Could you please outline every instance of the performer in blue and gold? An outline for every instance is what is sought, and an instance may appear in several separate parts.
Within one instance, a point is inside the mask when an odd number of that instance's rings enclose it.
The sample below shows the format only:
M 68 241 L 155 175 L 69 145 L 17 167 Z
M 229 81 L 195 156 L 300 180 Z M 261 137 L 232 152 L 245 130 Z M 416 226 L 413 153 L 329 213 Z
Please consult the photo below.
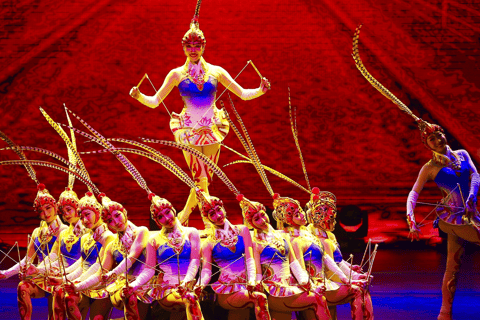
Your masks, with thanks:
M 143 94 L 134 86 L 130 92 L 131 96 L 150 108 L 156 108 L 163 101 L 173 88 L 177 87 L 184 103 L 184 108 L 180 114 L 171 113 L 170 127 L 177 142 L 188 145 L 200 151 L 217 164 L 220 152 L 220 144 L 226 136 L 229 130 L 229 124 L 225 117 L 223 109 L 219 109 L 215 106 L 218 82 L 243 100 L 250 100 L 261 96 L 270 88 L 270 84 L 266 78 L 262 78 L 260 86 L 255 89 L 244 89 L 236 82 L 224 68 L 206 62 L 203 56 L 206 45 L 206 39 L 199 27 L 199 12 L 201 0 L 198 0 L 196 10 L 189 29 L 182 39 L 182 46 L 187 59 L 184 65 L 174 69 L 169 72 L 162 86 L 154 96 L 147 96 Z M 190 153 L 184 151 L 184 155 L 193 177 L 198 187 L 208 194 L 208 187 L 214 174 L 202 161 Z M 195 194 L 195 190 L 192 189 L 184 209 L 177 215 L 182 223 L 186 222 L 191 212 L 198 203 Z

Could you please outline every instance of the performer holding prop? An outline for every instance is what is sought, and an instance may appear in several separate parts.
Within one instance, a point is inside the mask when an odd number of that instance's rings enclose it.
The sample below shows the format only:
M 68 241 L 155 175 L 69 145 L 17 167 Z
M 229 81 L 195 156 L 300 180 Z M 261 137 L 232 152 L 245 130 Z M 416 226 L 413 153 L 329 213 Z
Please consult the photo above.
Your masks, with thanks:
M 404 112 L 412 116 L 417 123 L 421 133 L 421 139 L 426 148 L 432 151 L 432 159 L 423 166 L 412 189 L 407 197 L 407 222 L 410 229 L 410 238 L 418 240 L 423 220 L 418 226 L 414 216 L 414 210 L 419 196 L 426 182 L 431 180 L 435 182 L 443 194 L 443 198 L 436 207 L 438 225 L 442 231 L 448 234 L 448 249 L 447 264 L 442 287 L 442 305 L 438 319 L 452 319 L 452 305 L 457 282 L 457 275 L 460 268 L 460 259 L 464 252 L 463 243 L 467 241 L 480 245 L 480 217 L 476 207 L 478 190 L 480 183 L 480 177 L 474 164 L 466 150 L 459 150 L 453 151 L 448 145 L 443 130 L 439 125 L 431 124 L 415 116 L 410 109 L 374 78 L 366 69 L 361 60 L 358 50 L 358 42 L 360 30 L 360 25 L 356 31 L 353 41 L 353 56 L 357 67 L 362 74 L 373 86 L 394 103 Z
M 215 104 L 216 100 L 217 87 L 219 82 L 242 99 L 249 100 L 256 98 L 264 94 L 271 87 L 267 79 L 261 78 L 260 88 L 254 89 L 243 89 L 223 68 L 207 63 L 203 57 L 206 44 L 206 40 L 203 33 L 199 27 L 199 12 L 201 0 L 198 0 L 196 10 L 189 29 L 182 39 L 182 44 L 187 59 L 184 65 L 170 71 L 161 87 L 154 96 L 146 96 L 140 93 L 138 86 L 131 89 L 130 95 L 148 107 L 155 108 L 162 102 L 175 86 L 178 88 L 185 106 L 180 114 L 171 113 L 170 127 L 175 137 L 175 141 L 192 147 L 201 152 L 217 164 L 220 151 L 220 144 L 228 133 L 229 129 L 228 123 L 225 118 L 223 110 L 218 110 Z M 184 151 L 184 155 L 197 186 L 208 194 L 208 186 L 211 181 L 213 173 L 198 157 Z M 185 223 L 197 203 L 195 196 L 195 190 L 192 189 L 184 208 L 178 215 L 181 222 Z
M 26 256 L 14 266 L 5 271 L 0 271 L 0 279 L 5 279 L 19 273 L 21 281 L 18 286 L 18 304 L 20 316 L 22 320 L 26 320 L 31 319 L 33 310 L 31 298 L 35 298 L 48 297 L 49 313 L 49 317 L 53 317 L 52 298 L 51 294 L 53 287 L 47 285 L 47 279 L 48 273 L 44 276 L 38 273 L 36 268 L 33 266 L 33 262 L 37 256 L 39 264 L 48 257 L 56 240 L 59 235 L 66 227 L 61 221 L 57 214 L 57 207 L 55 199 L 53 198 L 43 184 L 38 181 L 35 171 L 30 164 L 26 163 L 27 159 L 19 146 L 14 143 L 1 131 L 0 136 L 20 158 L 21 164 L 25 166 L 30 177 L 34 180 L 37 185 L 38 192 L 33 206 L 42 221 L 39 227 L 34 230 L 28 244 Z

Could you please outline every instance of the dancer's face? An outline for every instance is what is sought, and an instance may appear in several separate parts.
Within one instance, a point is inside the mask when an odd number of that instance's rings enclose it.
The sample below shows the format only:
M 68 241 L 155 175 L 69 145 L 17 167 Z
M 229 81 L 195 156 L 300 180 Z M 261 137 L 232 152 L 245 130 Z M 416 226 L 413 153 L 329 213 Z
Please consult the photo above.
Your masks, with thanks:
M 447 142 L 445 135 L 440 131 L 436 131 L 428 136 L 427 141 L 427 143 L 430 149 L 438 153 L 445 153 Z
M 114 210 L 111 214 L 107 216 L 102 216 L 105 218 L 104 221 L 107 225 L 107 226 L 111 231 L 116 233 L 125 231 L 127 226 L 127 220 L 128 222 L 126 215 L 120 210 Z
M 199 61 L 203 54 L 205 46 L 198 42 L 194 42 L 192 43 L 187 43 L 183 46 L 185 54 L 188 57 L 192 63 L 196 63 Z
M 175 224 L 175 213 L 173 209 L 172 211 L 172 208 L 167 207 L 162 209 L 157 212 L 156 220 L 157 224 L 161 227 L 169 228 L 173 228 Z
M 332 231 L 335 229 L 336 219 L 336 210 L 333 208 L 327 205 L 319 205 L 315 207 L 315 211 L 314 214 L 316 218 L 315 219 L 314 225 L 316 228 L 320 228 L 327 231 Z
M 86 228 L 91 229 L 95 226 L 98 221 L 97 220 L 95 212 L 89 209 L 86 209 L 81 212 L 81 219 L 82 223 Z
M 217 226 L 221 226 L 224 225 L 226 217 L 226 213 L 224 208 L 222 205 L 216 204 L 208 211 L 208 218 L 213 224 Z
M 57 210 L 56 206 L 53 205 L 49 203 L 47 203 L 41 206 L 40 214 L 39 215 L 41 220 L 45 221 L 47 224 L 53 222 L 53 220 L 55 220 L 57 213 L 56 209 Z
M 76 209 L 73 206 L 69 205 L 65 205 L 62 209 L 63 217 L 67 223 L 76 223 L 79 219 Z
M 263 230 L 268 230 L 268 225 L 269 227 L 270 221 L 268 216 L 266 213 L 264 207 L 263 210 L 260 210 L 253 214 L 251 221 L 252 226 L 256 229 Z
M 291 221 L 295 224 L 299 226 L 303 226 L 307 224 L 305 213 L 304 213 L 302 208 L 300 207 L 295 203 L 289 203 L 287 209 L 287 215 L 291 217 Z

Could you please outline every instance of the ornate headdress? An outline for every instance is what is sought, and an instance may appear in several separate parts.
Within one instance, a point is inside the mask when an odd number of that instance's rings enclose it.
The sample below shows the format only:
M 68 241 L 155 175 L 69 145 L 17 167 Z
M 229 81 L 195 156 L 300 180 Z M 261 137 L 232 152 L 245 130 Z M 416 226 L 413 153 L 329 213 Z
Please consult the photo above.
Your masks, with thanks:
M 182 45 L 184 45 L 188 43 L 193 43 L 197 42 L 203 44 L 201 45 L 206 45 L 206 40 L 204 35 L 202 31 L 200 30 L 199 25 L 199 12 L 202 0 L 197 0 L 197 4 L 196 6 L 195 13 L 192 20 L 191 21 L 189 30 L 187 31 L 182 39 Z
M 34 201 L 33 207 L 36 212 L 39 213 L 41 212 L 41 207 L 46 204 L 49 204 L 55 207 L 56 207 L 56 201 L 46 188 L 44 184 L 40 183 L 37 187 L 38 191 L 37 190 L 37 195 Z
M 326 206 L 334 210 L 335 214 L 337 210 L 336 207 L 336 198 L 334 194 L 330 192 L 326 191 L 320 191 L 317 187 L 313 187 L 311 196 L 310 201 L 306 205 L 307 222 L 314 223 L 318 220 L 323 220 L 326 218 L 324 210 L 320 210 L 321 208 Z
M 399 107 L 400 110 L 408 114 L 416 121 L 418 126 L 421 133 L 421 139 L 425 146 L 430 149 L 427 143 L 427 139 L 429 135 L 440 130 L 443 134 L 444 131 L 441 126 L 435 124 L 431 124 L 413 114 L 411 110 L 401 101 L 370 74 L 365 67 L 360 57 L 358 47 L 360 31 L 362 25 L 359 25 L 356 30 L 353 39 L 353 53 L 352 55 L 355 62 L 357 68 L 361 73 L 373 87 Z
M 148 198 L 151 202 L 150 210 L 151 216 L 154 221 L 156 221 L 159 212 L 160 212 L 167 208 L 173 211 L 176 216 L 176 211 L 170 202 L 166 199 L 156 195 L 154 193 L 150 193 Z
M 90 210 L 94 212 L 96 217 L 96 223 L 100 218 L 102 213 L 103 207 L 97 200 L 93 193 L 89 191 L 85 195 L 85 196 L 80 199 L 78 205 L 79 212 L 81 212 L 85 210 Z
M 239 194 L 236 198 L 239 203 L 242 210 L 242 214 L 244 219 L 244 223 L 249 229 L 254 228 L 254 227 L 252 223 L 252 219 L 254 214 L 260 211 L 266 211 L 265 206 L 262 204 L 258 202 L 252 201 L 246 198 L 243 194 Z
M 108 197 L 107 197 L 105 193 L 101 193 L 97 196 L 101 201 L 103 209 L 102 210 L 101 215 L 104 222 L 107 218 L 109 216 L 115 211 L 121 211 L 126 217 L 127 215 L 127 210 L 120 203 L 113 201 Z

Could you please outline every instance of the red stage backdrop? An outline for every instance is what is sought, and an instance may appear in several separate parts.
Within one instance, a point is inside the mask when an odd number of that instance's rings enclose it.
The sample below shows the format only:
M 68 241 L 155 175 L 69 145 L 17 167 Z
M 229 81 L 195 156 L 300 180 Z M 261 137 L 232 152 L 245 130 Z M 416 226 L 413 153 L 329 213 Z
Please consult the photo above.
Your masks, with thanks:
M 355 204 L 369 214 L 369 236 L 380 242 L 406 239 L 405 200 L 421 167 L 431 155 L 422 145 L 414 122 L 372 87 L 356 69 L 351 54 L 352 37 L 357 24 L 363 24 L 360 48 L 362 58 L 369 71 L 418 115 L 443 126 L 453 148 L 466 148 L 477 162 L 480 145 L 479 109 L 476 105 L 480 97 L 478 71 L 480 6 L 475 1 L 327 0 L 250 0 L 234 1 L 204 0 L 200 12 L 200 26 L 207 38 L 205 61 L 223 67 L 234 77 L 250 59 L 272 83 L 272 90 L 260 98 L 245 102 L 233 95 L 233 100 L 247 127 L 263 163 L 306 185 L 288 121 L 288 86 L 297 112 L 299 136 L 311 185 L 336 193 L 339 208 Z M 18 144 L 46 148 L 67 157 L 66 146 L 37 109 L 41 105 L 57 122 L 66 123 L 63 103 L 107 137 L 173 139 L 169 126 L 169 116 L 162 106 L 152 110 L 129 97 L 128 92 L 147 72 L 158 89 L 169 70 L 186 62 L 180 42 L 194 13 L 195 0 L 152 1 L 148 0 L 121 1 L 115 0 L 40 1 L 10 0 L 1 5 L 0 128 Z M 39 223 L 31 206 L 37 190 L 22 167 L 1 166 L 0 171 L 0 238 L 7 246 L 18 240 L 25 247 L 28 233 Z M 147 196 L 111 154 L 82 156 L 93 181 L 112 199 L 124 204 L 135 224 L 148 225 L 150 216 Z M 190 190 L 159 164 L 128 154 L 154 192 L 170 200 L 178 210 L 182 208 Z M 223 168 L 239 190 L 252 200 L 262 201 L 271 208 L 271 200 L 253 167 L 237 165 Z M 38 176 L 56 198 L 66 188 L 67 176 L 51 169 L 36 167 Z M 230 220 L 241 223 L 240 210 L 231 192 L 216 178 L 209 192 L 225 200 Z M 275 192 L 306 202 L 308 195 L 276 177 L 270 177 Z M 237 80 L 244 88 L 258 87 L 260 80 L 249 65 Z M 181 112 L 182 103 L 176 87 L 164 101 L 170 111 Z M 438 189 L 430 183 L 418 201 L 433 203 L 440 198 Z M 180 150 L 152 145 L 186 169 Z M 99 146 L 78 136 L 78 150 L 83 151 L 99 150 Z M 232 131 L 225 140 L 225 145 L 244 151 Z M 237 156 L 225 149 L 221 152 L 220 165 L 236 160 Z M 0 160 L 18 159 L 12 151 L 1 151 Z M 418 205 L 418 221 L 433 207 Z M 74 188 L 81 197 L 86 191 L 86 187 L 77 181 Z M 150 84 L 145 81 L 140 89 L 145 93 L 154 94 Z M 423 231 L 427 240 L 434 235 L 429 224 Z M 48 159 L 40 154 L 26 153 L 30 159 Z M 191 223 L 195 226 L 202 226 L 197 212 Z M 84 129 L 75 119 L 74 126 Z

